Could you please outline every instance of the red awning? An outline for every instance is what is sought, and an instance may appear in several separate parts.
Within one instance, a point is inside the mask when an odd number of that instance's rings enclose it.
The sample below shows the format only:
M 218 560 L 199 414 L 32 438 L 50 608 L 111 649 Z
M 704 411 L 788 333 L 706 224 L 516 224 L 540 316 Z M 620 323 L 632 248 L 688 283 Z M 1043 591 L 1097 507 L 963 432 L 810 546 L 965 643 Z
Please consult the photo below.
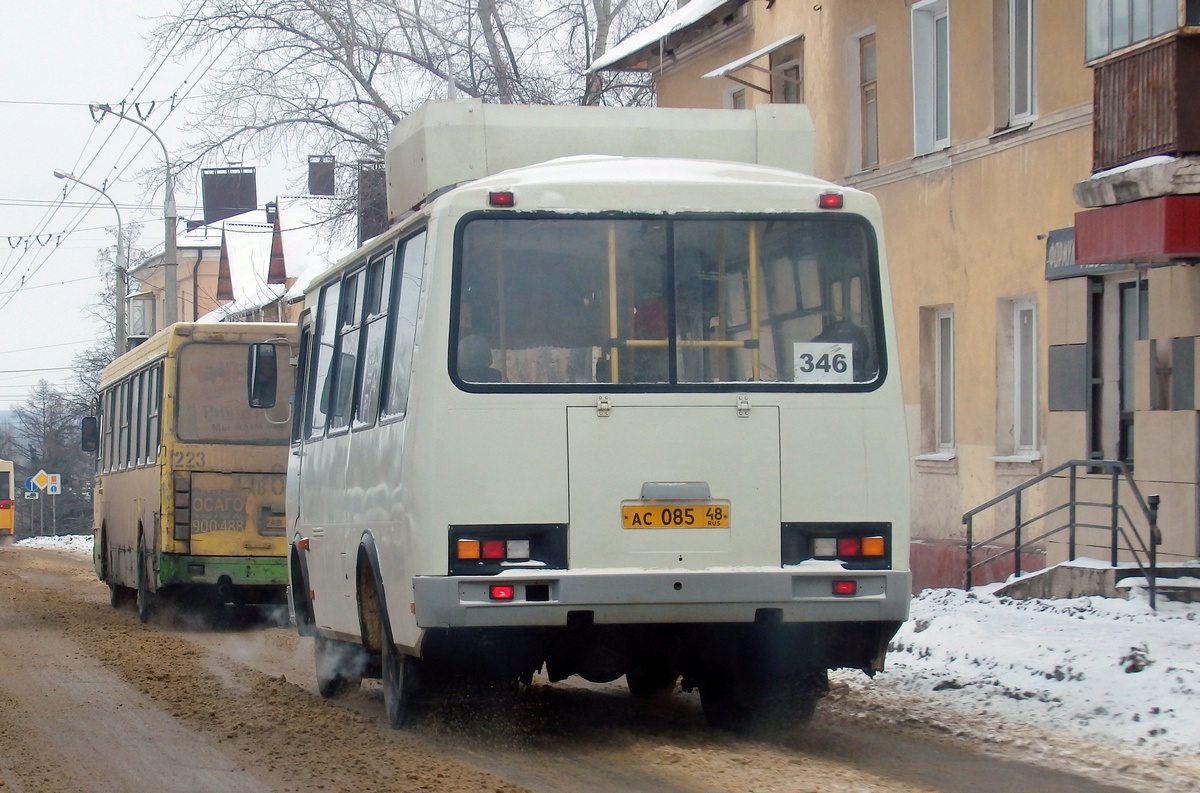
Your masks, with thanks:
M 1075 264 L 1098 264 L 1120 262 L 1163 262 L 1180 259 L 1200 259 L 1200 195 L 1172 195 L 1079 212 L 1075 216 Z

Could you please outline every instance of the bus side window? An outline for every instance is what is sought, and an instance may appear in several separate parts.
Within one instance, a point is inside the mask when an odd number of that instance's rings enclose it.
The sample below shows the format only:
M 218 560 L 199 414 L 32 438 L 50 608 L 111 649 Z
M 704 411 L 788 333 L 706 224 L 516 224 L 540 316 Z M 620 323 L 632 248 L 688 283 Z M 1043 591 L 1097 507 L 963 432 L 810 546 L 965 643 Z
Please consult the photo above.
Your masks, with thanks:
M 329 386 L 327 382 L 330 376 L 335 344 L 341 282 L 336 280 L 323 288 L 318 308 L 316 325 L 313 340 L 312 365 L 307 386 L 306 411 L 308 418 L 308 440 L 314 440 L 323 437 L 327 421 Z
M 342 287 L 337 346 L 330 375 L 332 401 L 329 406 L 330 420 L 330 430 L 345 429 L 349 424 L 353 408 L 354 385 L 361 333 L 362 309 L 364 302 L 365 270 L 359 269 L 345 277 Z
M 147 458 L 150 463 L 156 463 L 161 440 L 162 367 L 161 363 L 149 370 L 149 390 L 147 439 L 149 444 Z
M 305 388 L 308 366 L 308 357 L 311 345 L 312 335 L 312 325 L 306 322 L 301 329 L 294 380 L 295 388 L 291 397 L 293 406 L 291 441 L 294 445 L 301 440 L 307 416 L 305 412 L 305 400 L 300 396 L 305 392 Z
M 425 253 L 426 233 L 422 231 L 404 242 L 397 256 L 397 276 L 393 288 L 396 294 L 394 317 L 389 324 L 392 343 L 389 347 L 391 352 L 384 404 L 384 414 L 390 416 L 402 416 L 406 413 L 411 373 L 412 358 L 416 339 L 416 327 Z
M 388 316 L 391 312 L 392 291 L 391 286 L 393 253 L 390 246 L 385 254 L 374 259 L 368 267 L 364 308 L 362 349 L 358 371 L 355 381 L 356 427 L 364 427 L 373 425 L 379 413 L 379 400 L 382 382 Z

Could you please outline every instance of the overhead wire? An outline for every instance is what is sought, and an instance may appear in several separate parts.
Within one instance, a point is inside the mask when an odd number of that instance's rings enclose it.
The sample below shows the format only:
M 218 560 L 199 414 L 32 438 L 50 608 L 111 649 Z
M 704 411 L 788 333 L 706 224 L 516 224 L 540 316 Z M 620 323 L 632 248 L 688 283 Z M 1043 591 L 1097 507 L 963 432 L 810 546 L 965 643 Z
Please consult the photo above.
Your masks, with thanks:
M 121 104 L 133 103 L 135 107 L 149 86 L 150 82 L 161 70 L 183 40 L 183 30 L 178 30 L 166 50 L 153 54 L 127 93 Z M 21 287 L 40 270 L 50 258 L 50 251 L 38 261 L 35 255 L 33 264 L 29 265 L 22 274 L 17 288 L 8 293 L 6 298 L 0 299 L 0 311 L 7 307 L 19 292 Z M 113 124 L 104 140 L 81 171 L 85 173 L 95 163 L 101 153 L 117 133 L 120 124 Z M 116 163 L 109 172 L 114 182 L 120 179 L 148 144 L 150 140 L 144 140 L 123 167 L 113 177 L 110 172 L 116 169 Z M 27 250 L 18 255 L 15 266 L 9 268 L 8 261 L 0 273 L 0 289 L 11 278 L 25 257 Z M 79 226 L 85 213 L 100 203 L 101 197 L 97 196 L 87 205 L 87 209 L 81 208 L 72 220 L 73 225 L 63 235 L 71 233 Z M 34 234 L 43 235 L 57 211 L 54 207 L 48 209 Z M 94 126 L 72 168 L 72 173 L 80 172 L 79 164 L 83 161 L 88 146 L 95 134 L 96 127 Z M 179 89 L 175 90 L 171 107 L 155 129 L 156 134 L 183 99 L 175 101 Z M 180 88 L 189 83 L 195 75 L 200 61 L 191 70 L 181 83 Z M 115 159 L 118 163 L 129 149 L 133 139 L 131 131 L 129 140 Z M 229 46 L 229 43 L 205 68 L 201 78 L 211 68 Z M 71 183 L 64 186 L 63 195 L 64 200 L 75 185 Z M 100 185 L 104 189 L 110 179 L 106 178 Z M 157 65 L 149 75 L 150 68 L 157 60 Z M 142 87 L 139 91 L 136 85 L 144 80 Z M 193 82 L 187 93 L 197 85 Z M 186 14 L 190 3 L 182 11 Z M 10 250 L 9 263 L 12 258 Z

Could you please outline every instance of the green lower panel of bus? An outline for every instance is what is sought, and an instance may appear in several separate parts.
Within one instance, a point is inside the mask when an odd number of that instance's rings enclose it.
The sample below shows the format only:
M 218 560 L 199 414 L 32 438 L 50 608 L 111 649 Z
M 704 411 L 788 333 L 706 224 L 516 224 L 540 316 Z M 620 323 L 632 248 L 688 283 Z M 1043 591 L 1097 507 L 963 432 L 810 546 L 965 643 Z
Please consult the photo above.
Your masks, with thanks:
M 287 586 L 288 576 L 286 557 L 220 557 L 168 554 L 163 554 L 160 559 L 159 578 L 162 585 L 187 584 L 217 584 L 226 576 L 234 586 Z

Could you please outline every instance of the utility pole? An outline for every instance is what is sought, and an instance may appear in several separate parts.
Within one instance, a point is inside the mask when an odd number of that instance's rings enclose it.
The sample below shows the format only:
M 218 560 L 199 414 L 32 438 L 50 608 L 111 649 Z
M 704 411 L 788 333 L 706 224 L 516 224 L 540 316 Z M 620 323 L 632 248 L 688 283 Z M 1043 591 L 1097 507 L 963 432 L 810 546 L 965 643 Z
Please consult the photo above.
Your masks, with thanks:
M 117 216 L 117 241 L 115 267 L 116 285 L 115 308 L 115 358 L 125 353 L 128 334 L 126 330 L 125 311 L 125 304 L 127 288 L 127 274 L 124 250 L 124 235 L 120 212 L 117 204 L 105 190 L 90 184 L 61 169 L 55 169 L 53 173 L 55 177 L 77 183 L 99 193 L 110 202 Z
M 115 110 L 106 104 L 94 104 L 89 106 L 94 120 L 98 122 L 106 114 L 112 114 L 121 119 L 129 121 L 141 127 L 151 134 L 163 149 L 165 172 L 164 216 L 164 327 L 173 324 L 178 320 L 177 251 L 177 213 L 174 194 L 173 177 L 167 146 L 155 130 L 139 118 L 127 115 L 122 110 Z M 100 116 L 96 117 L 98 111 Z

